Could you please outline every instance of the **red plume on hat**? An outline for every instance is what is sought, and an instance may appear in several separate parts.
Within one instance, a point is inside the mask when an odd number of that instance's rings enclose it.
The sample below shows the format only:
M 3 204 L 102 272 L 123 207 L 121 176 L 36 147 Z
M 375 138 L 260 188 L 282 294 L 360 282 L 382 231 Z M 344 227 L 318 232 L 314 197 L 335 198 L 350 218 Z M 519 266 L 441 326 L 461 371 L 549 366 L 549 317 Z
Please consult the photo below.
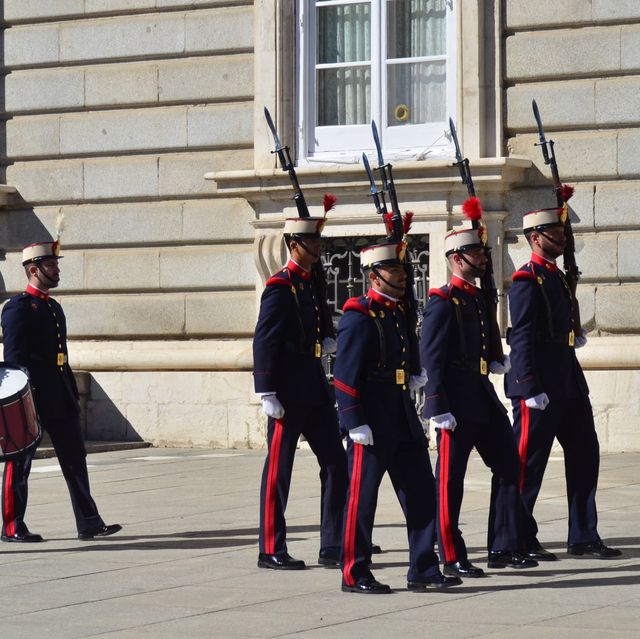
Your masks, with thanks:
M 415 214 L 411 211 L 407 211 L 403 217 L 403 232 L 405 236 L 409 233 L 414 215 Z
M 383 219 L 387 233 L 388 236 L 391 236 L 393 233 L 393 214 L 392 212 L 388 212 L 383 214 Z
M 473 221 L 480 220 L 482 217 L 482 209 L 480 201 L 476 196 L 472 196 L 465 201 L 462 206 L 462 210 L 465 216 L 469 219 Z
M 571 186 L 567 184 L 564 184 L 561 188 L 560 192 L 563 202 L 568 202 L 569 199 L 573 196 L 575 189 Z
M 325 215 L 334 208 L 337 200 L 336 196 L 331 193 L 325 193 L 323 200 L 323 204 Z

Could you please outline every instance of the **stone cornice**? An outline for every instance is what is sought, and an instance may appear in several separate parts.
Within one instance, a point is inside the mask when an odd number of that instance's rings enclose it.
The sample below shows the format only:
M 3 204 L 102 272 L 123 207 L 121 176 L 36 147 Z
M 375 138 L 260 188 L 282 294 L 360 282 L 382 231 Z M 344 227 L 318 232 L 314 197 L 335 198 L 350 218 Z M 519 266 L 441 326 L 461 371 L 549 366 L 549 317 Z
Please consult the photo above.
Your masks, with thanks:
M 405 198 L 410 199 L 435 193 L 448 198 L 453 194 L 465 194 L 458 170 L 450 160 L 399 162 L 392 167 L 397 191 Z M 242 197 L 252 203 L 275 201 L 283 202 L 291 199 L 291 185 L 288 175 L 281 170 L 273 169 L 214 172 L 206 173 L 204 179 L 215 181 L 217 194 L 233 197 Z M 351 198 L 364 199 L 370 187 L 361 164 L 337 165 L 303 166 L 295 169 L 305 194 L 310 202 L 321 198 L 321 194 L 328 190 L 335 194 L 341 202 Z M 472 161 L 472 169 L 475 188 L 480 193 L 502 193 L 525 180 L 526 171 L 532 167 L 532 161 L 522 158 L 485 158 Z

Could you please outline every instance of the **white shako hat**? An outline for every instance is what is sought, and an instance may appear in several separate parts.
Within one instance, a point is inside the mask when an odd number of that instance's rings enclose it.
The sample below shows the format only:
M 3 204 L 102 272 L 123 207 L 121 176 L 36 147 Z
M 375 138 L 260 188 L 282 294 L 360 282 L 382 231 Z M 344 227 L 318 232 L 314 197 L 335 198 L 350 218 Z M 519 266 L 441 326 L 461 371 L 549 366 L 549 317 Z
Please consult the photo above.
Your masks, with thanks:
M 46 259 L 60 259 L 60 244 L 57 240 L 53 242 L 50 241 L 31 244 L 24 247 L 22 253 L 22 265 L 25 266 L 29 263 L 40 261 Z
M 316 238 L 320 238 L 323 229 L 327 220 L 325 217 L 300 217 L 298 218 L 287 218 L 284 225 L 283 234 L 286 236 L 303 236 Z
M 563 226 L 566 220 L 566 207 L 555 207 L 526 212 L 523 217 L 523 230 L 525 233 L 529 231 L 541 229 L 551 226 Z
M 455 252 L 462 252 L 477 248 L 487 248 L 486 239 L 486 229 L 483 224 L 477 228 L 470 228 L 469 223 L 466 223 L 453 229 L 445 236 L 445 257 Z
M 362 249 L 359 254 L 362 268 L 365 269 L 374 267 L 379 265 L 390 264 L 400 264 L 404 263 L 405 259 L 407 244 L 403 241 L 395 243 L 383 243 L 369 246 Z

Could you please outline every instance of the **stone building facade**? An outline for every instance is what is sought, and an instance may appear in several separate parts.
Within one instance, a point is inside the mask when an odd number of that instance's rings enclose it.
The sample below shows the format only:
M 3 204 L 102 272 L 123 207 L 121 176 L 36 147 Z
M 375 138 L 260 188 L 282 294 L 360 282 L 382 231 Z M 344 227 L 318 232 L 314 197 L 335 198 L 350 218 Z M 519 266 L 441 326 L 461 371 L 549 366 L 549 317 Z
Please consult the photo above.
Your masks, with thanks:
M 251 337 L 263 281 L 284 259 L 280 231 L 284 217 L 294 214 L 288 177 L 276 166 L 262 108 L 267 105 L 298 163 L 298 175 L 313 213 L 319 211 L 324 191 L 335 192 L 339 203 L 325 231 L 332 237 L 380 235 L 381 226 L 369 199 L 365 173 L 357 160 L 310 154 L 301 130 L 304 108 L 303 43 L 312 2 L 291 0 L 3 0 L 3 147 L 0 222 L 1 272 L 4 298 L 23 288 L 20 249 L 24 243 L 59 236 L 63 247 L 63 282 L 58 294 L 68 314 L 72 366 L 89 374 L 86 421 L 88 438 L 144 439 L 156 444 L 240 447 L 264 445 L 264 423 L 251 386 Z M 490 226 L 498 281 L 506 292 L 513 269 L 526 259 L 527 251 L 519 232 L 523 211 L 554 204 L 547 167 L 542 164 L 530 102 L 537 99 L 549 137 L 554 138 L 562 179 L 577 186 L 571 207 L 582 275 L 579 291 L 583 322 L 590 331 L 590 342 L 579 354 L 588 376 L 603 450 L 639 450 L 640 280 L 640 219 L 633 213 L 640 186 L 636 145 L 640 139 L 637 97 L 640 93 L 640 5 L 630 0 L 609 1 L 443 0 L 450 15 L 453 116 Z M 391 152 L 401 207 L 415 212 L 414 231 L 429 238 L 429 277 L 433 286 L 448 279 L 442 253 L 444 233 L 458 220 L 466 194 L 446 148 L 437 152 Z

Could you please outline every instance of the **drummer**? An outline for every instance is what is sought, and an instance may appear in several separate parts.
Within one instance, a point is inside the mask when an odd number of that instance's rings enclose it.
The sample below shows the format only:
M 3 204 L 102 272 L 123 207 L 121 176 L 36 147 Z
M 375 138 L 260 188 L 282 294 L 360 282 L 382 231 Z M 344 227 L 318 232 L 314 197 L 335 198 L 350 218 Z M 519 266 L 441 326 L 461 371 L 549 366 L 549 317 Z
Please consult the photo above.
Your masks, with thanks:
M 34 391 L 34 399 L 43 429 L 49 434 L 69 490 L 79 539 L 84 540 L 111 535 L 122 529 L 119 524 L 105 525 L 90 492 L 85 448 L 79 420 L 79 396 L 74 376 L 68 362 L 65 315 L 59 303 L 49 296 L 49 290 L 59 286 L 59 242 L 40 242 L 23 248 L 22 261 L 28 280 L 26 291 L 11 298 L 3 308 L 1 318 L 5 365 L 21 367 L 28 371 Z M 29 531 L 24 521 L 28 490 L 27 484 L 35 447 L 5 464 L 2 489 L 2 542 L 42 542 L 42 536 Z

